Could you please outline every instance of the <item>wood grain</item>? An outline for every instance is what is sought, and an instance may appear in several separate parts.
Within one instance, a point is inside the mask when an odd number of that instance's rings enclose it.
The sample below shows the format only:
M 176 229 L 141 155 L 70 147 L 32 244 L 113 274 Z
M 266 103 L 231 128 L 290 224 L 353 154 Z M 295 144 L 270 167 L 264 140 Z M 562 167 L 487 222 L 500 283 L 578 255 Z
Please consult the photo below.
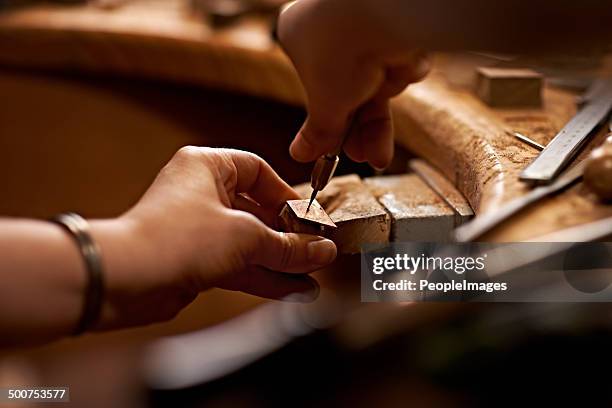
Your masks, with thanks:
M 428 186 L 422 180 L 416 173 L 402 175 L 384 176 L 367 178 L 364 181 L 372 193 L 385 208 L 391 217 L 391 231 L 390 240 L 402 242 L 412 241 L 435 242 L 448 242 L 452 240 L 451 233 L 455 227 L 463 222 L 461 217 L 457 217 L 454 210 L 447 204 Z
M 463 222 L 474 216 L 473 210 L 465 198 L 448 179 L 437 170 L 422 159 L 414 159 L 409 161 L 409 168 L 417 174 L 433 191 L 437 193 L 439 197 L 451 207 L 457 215 L 463 219 L 461 222 Z
M 324 236 L 328 236 L 337 227 L 326 212 L 315 199 L 309 209 L 310 199 L 303 200 L 291 200 L 286 203 L 279 216 L 281 229 L 285 232 L 305 233 Z
M 317 199 L 338 228 L 330 232 L 329 238 L 336 242 L 340 253 L 351 254 L 359 253 L 363 243 L 383 243 L 388 242 L 391 224 L 388 214 L 357 175 L 348 175 L 333 178 L 326 188 L 318 194 Z M 310 196 L 311 189 L 309 184 L 303 184 L 295 187 L 299 194 L 306 199 Z
M 542 109 L 491 109 L 478 100 L 468 89 L 450 85 L 440 71 L 434 73 L 426 81 L 412 86 L 394 101 L 394 115 L 396 126 L 396 141 L 417 154 L 428 159 L 448 177 L 466 197 L 477 215 L 494 211 L 506 202 L 527 193 L 530 189 L 517 178 L 523 168 L 537 156 L 538 152 L 513 138 L 507 131 L 517 131 L 545 145 L 552 139 L 576 111 L 575 95 L 569 92 L 546 87 L 543 94 L 544 102 Z M 612 207 L 603 205 L 591 194 L 584 194 L 573 188 L 552 200 L 544 200 L 485 236 L 483 240 L 518 240 L 531 238 L 563 228 L 612 215 Z M 582 160 L 589 150 L 600 144 L 605 133 L 600 132 L 587 146 L 577 160 Z

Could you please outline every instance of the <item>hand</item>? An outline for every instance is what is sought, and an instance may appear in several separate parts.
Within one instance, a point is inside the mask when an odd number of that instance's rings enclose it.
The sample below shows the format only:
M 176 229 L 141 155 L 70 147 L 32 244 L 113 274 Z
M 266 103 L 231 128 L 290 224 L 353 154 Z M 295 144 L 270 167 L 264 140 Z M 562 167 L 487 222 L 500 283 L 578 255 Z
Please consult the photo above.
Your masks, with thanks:
M 109 270 L 125 270 L 122 274 L 110 273 L 108 277 L 108 304 L 106 308 L 107 321 L 120 320 L 119 326 L 142 324 L 144 319 L 155 321 L 172 317 L 201 291 L 213 287 L 237 290 L 267 298 L 280 299 L 290 294 L 299 293 L 304 301 L 314 300 L 318 293 L 318 283 L 307 274 L 330 264 L 336 256 L 336 247 L 332 241 L 315 236 L 274 231 L 277 217 L 285 201 L 300 197 L 261 158 L 253 154 L 236 150 L 186 147 L 181 149 L 163 169 L 137 205 L 118 220 L 129 233 L 127 239 L 109 241 L 101 231 L 103 256 L 108 253 Z M 94 232 L 101 227 L 93 223 Z M 102 323 L 101 328 L 110 328 Z
M 308 117 L 291 146 L 290 151 L 294 159 L 301 162 L 309 162 L 332 150 L 340 144 L 349 128 L 352 120 L 356 121 L 345 141 L 344 150 L 350 158 L 358 162 L 369 162 L 374 168 L 383 169 L 390 163 L 393 155 L 392 121 L 388 99 L 400 93 L 411 83 L 422 79 L 429 71 L 429 63 L 424 53 L 394 44 L 372 24 L 366 12 L 361 13 L 358 4 L 353 0 L 300 0 L 293 3 L 281 13 L 278 25 L 279 40 L 295 66 L 307 94 Z

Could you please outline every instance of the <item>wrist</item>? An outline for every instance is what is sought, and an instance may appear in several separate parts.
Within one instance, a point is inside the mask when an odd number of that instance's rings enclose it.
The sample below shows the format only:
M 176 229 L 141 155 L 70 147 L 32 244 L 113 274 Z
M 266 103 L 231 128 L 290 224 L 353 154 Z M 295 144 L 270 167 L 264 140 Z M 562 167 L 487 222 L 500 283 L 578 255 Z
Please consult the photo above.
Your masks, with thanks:
M 94 239 L 99 247 L 104 269 L 104 300 L 99 321 L 94 327 L 94 331 L 118 328 L 157 321 L 164 318 L 158 315 L 163 313 L 165 304 L 172 303 L 172 283 L 170 279 L 173 275 L 171 262 L 167 262 L 162 251 L 155 250 L 152 240 L 134 219 L 126 217 L 121 217 L 113 219 L 95 220 L 90 221 L 91 231 Z M 159 302 L 158 309 L 152 310 L 151 300 L 152 296 Z
M 123 292 L 134 283 L 130 282 L 133 271 L 128 260 L 128 253 L 133 252 L 131 230 L 127 224 L 116 219 L 89 220 L 91 232 L 94 240 L 98 246 L 103 267 L 104 295 L 102 309 L 99 320 L 95 325 L 93 329 L 104 329 L 116 327 L 121 325 L 120 321 L 122 314 L 113 300 L 117 293 Z M 132 264 L 138 263 L 138 256 L 133 256 Z

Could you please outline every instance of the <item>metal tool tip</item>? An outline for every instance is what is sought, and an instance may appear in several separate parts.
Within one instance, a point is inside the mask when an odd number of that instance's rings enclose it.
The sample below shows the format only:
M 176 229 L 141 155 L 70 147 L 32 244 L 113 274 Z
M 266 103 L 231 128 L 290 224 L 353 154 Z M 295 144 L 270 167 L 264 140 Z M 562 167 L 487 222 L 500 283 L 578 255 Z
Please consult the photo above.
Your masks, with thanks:
M 310 208 L 316 197 L 318 191 L 317 190 L 313 190 L 313 191 L 310 198 L 309 204 L 307 208 L 306 213 L 308 213 Z

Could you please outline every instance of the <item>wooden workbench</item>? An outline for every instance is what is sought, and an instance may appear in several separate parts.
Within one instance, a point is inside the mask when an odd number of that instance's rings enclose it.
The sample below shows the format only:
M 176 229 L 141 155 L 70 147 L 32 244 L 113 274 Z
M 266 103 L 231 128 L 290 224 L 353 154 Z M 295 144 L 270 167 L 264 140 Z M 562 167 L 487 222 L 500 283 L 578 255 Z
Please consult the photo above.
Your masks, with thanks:
M 294 182 L 305 181 L 310 167 L 293 164 L 286 153 L 289 142 L 302 117 L 301 111 L 290 107 L 301 107 L 305 97 L 291 64 L 270 39 L 268 22 L 250 17 L 216 32 L 177 0 L 134 0 L 114 11 L 78 6 L 29 8 L 0 14 L 0 88 L 4 97 L 0 114 L 0 181 L 4 198 L 0 202 L 1 214 L 44 217 L 68 208 L 93 216 L 114 216 L 127 208 L 139 197 L 157 171 L 178 147 L 187 143 L 237 146 L 261 153 L 285 177 Z M 544 109 L 512 110 L 490 109 L 477 100 L 463 83 L 450 83 L 447 69 L 457 59 L 444 56 L 437 60 L 437 70 L 425 82 L 412 86 L 393 102 L 397 142 L 433 163 L 462 191 L 478 215 L 489 212 L 527 191 L 516 175 L 537 153 L 507 135 L 505 129 L 520 131 L 545 144 L 575 112 L 574 93 L 549 87 L 545 88 Z M 520 240 L 612 215 L 612 206 L 601 205 L 581 183 L 557 197 L 545 200 L 489 234 L 486 239 L 501 241 Z M 76 342 L 86 348 L 97 348 L 101 344 L 124 344 L 127 339 L 150 337 L 208 326 L 255 306 L 261 301 L 245 296 L 212 291 L 179 317 L 172 327 L 141 329 L 133 337 L 112 333 Z M 345 288 L 357 265 L 352 257 L 338 276 L 344 282 L 335 288 Z M 72 340 L 48 349 L 43 361 L 58 351 L 74 349 Z M 247 95 L 239 97 L 213 92 L 210 88 Z M 76 365 L 82 357 L 78 353 L 70 360 Z M 135 347 L 126 347 L 125 357 L 134 351 Z
M 293 68 L 271 39 L 269 21 L 248 17 L 224 29 L 214 30 L 186 8 L 186 1 L 133 0 L 120 9 L 111 12 L 90 7 L 43 7 L 6 13 L 0 17 L 0 65 L 145 78 L 234 91 L 299 106 L 304 102 L 303 92 Z M 575 112 L 575 94 L 546 86 L 543 109 L 492 109 L 482 104 L 464 84 L 449 84 L 446 67 L 457 63 L 444 56 L 438 60 L 438 70 L 422 83 L 412 86 L 393 102 L 397 141 L 440 168 L 464 194 L 478 215 L 493 211 L 505 202 L 527 192 L 527 187 L 517 179 L 518 173 L 538 154 L 533 149 L 513 139 L 505 130 L 520 131 L 545 145 Z M 489 234 L 486 239 L 508 241 L 532 238 L 549 232 L 612 215 L 612 206 L 601 205 L 581 184 L 557 197 L 545 200 Z M 589 150 L 601 140 L 596 138 L 584 151 Z M 463 70 L 463 75 L 473 67 L 468 64 Z

